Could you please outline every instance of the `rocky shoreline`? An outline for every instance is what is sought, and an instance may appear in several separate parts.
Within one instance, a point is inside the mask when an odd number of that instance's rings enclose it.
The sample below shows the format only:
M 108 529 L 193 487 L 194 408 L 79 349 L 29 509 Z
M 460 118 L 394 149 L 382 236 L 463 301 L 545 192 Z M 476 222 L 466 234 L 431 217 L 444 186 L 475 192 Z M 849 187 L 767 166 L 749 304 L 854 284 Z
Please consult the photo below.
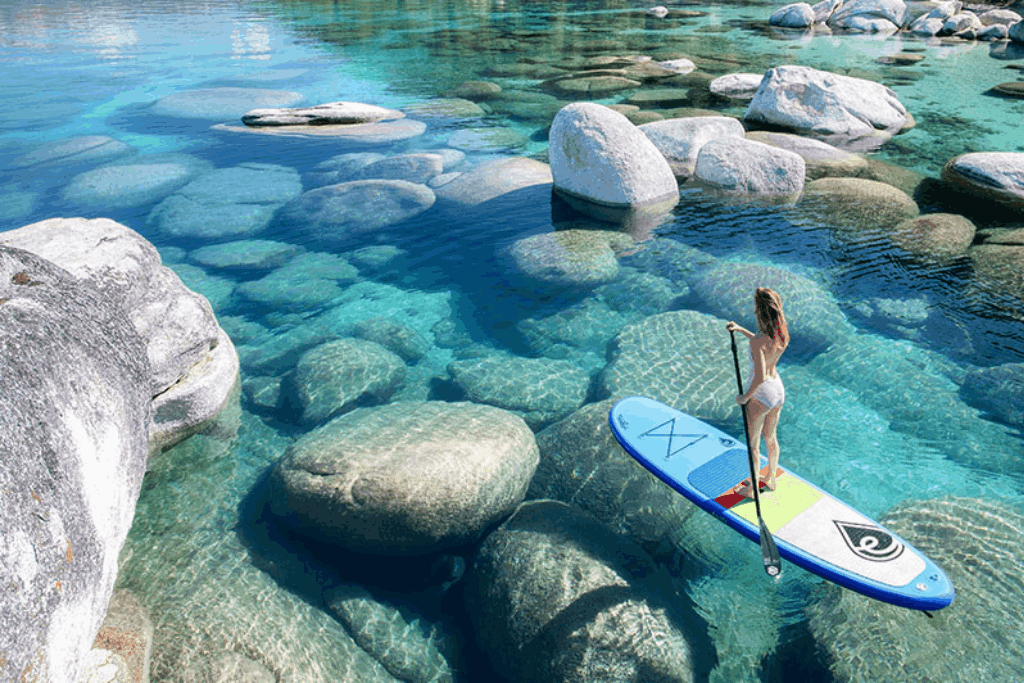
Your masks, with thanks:
M 972 264 L 974 285 L 1001 294 L 1006 314 L 1019 316 L 1024 300 L 1024 152 L 994 150 L 952 157 L 936 179 L 896 174 L 865 155 L 915 125 L 896 93 L 878 82 L 782 63 L 756 79 L 742 73 L 691 82 L 705 95 L 747 102 L 744 117 L 643 107 L 695 101 L 668 88 L 642 89 L 615 107 L 580 100 L 554 109 L 545 96 L 510 103 L 497 83 L 476 80 L 403 112 L 350 101 L 305 106 L 288 92 L 195 91 L 158 102 L 156 114 L 219 121 L 213 133 L 232 140 L 329 138 L 367 147 L 328 158 L 305 177 L 284 166 L 253 163 L 217 170 L 180 155 L 146 159 L 108 138 L 81 138 L 27 155 L 23 166 L 90 164 L 61 191 L 68 206 L 152 206 L 147 227 L 197 245 L 167 259 L 141 234 L 110 219 L 53 218 L 0 234 L 1 404 L 3 567 L 0 630 L 15 637 L 0 652 L 0 674 L 44 681 L 149 681 L 151 661 L 157 680 L 346 681 L 460 681 L 468 648 L 481 652 L 498 675 L 516 681 L 702 680 L 717 648 L 676 571 L 682 536 L 692 563 L 717 551 L 702 545 L 689 508 L 638 471 L 610 437 L 605 415 L 615 397 L 644 392 L 718 424 L 737 418 L 724 350 L 707 342 L 759 284 L 782 290 L 793 322 L 795 377 L 812 385 L 826 380 L 855 396 L 908 438 L 939 445 L 954 460 L 995 472 L 1020 471 L 1019 439 L 1002 426 L 1024 427 L 1021 364 L 972 369 L 955 378 L 919 368 L 949 366 L 936 352 L 874 342 L 818 281 L 775 266 L 726 262 L 653 233 L 677 204 L 693 196 L 780 206 L 829 227 L 840 241 L 885 239 L 909 262 Z M 517 327 L 532 358 L 474 345 L 455 320 L 448 293 L 413 293 L 374 278 L 407 256 L 385 240 L 389 232 L 440 206 L 479 216 L 554 200 L 574 209 L 578 226 L 516 238 L 497 254 L 515 287 L 531 292 L 573 290 L 581 300 L 561 313 L 524 319 Z M 976 657 L 985 657 L 985 601 L 1023 604 L 1024 593 L 1003 590 L 993 577 L 1020 565 L 1018 517 L 992 530 L 981 570 L 943 541 L 965 534 L 963 518 L 988 514 L 982 501 L 951 497 L 900 506 L 891 522 L 947 569 L 977 592 L 959 597 L 950 623 L 974 632 Z M 907 29 L 981 40 L 1019 38 L 1023 25 L 1005 14 L 967 15 L 957 3 L 886 18 L 873 0 L 780 8 L 772 25 L 871 31 Z M 512 156 L 467 163 L 467 154 L 516 147 L 512 133 L 464 125 L 441 147 L 389 149 L 423 135 L 436 120 L 474 120 L 486 107 L 532 107 L 551 116 L 545 160 Z M 565 95 L 615 92 L 695 73 L 693 60 L 623 55 L 548 74 L 541 89 Z M 811 630 L 848 681 L 862 676 L 836 623 L 856 619 L 866 631 L 902 617 L 852 595 L 831 596 L 812 608 Z M 855 313 L 911 340 L 947 333 L 925 306 L 871 300 Z M 354 582 L 328 559 L 336 554 L 351 563 L 409 572 L 393 593 Z M 261 437 L 260 451 L 241 458 L 230 446 L 242 427 Z M 867 365 L 884 368 L 903 381 L 863 388 Z M 190 533 L 210 536 L 210 545 L 183 558 L 175 547 Z M 146 498 L 146 480 L 181 489 L 171 503 Z M 236 500 L 211 495 L 223 481 L 245 482 Z M 1003 227 L 976 229 L 995 205 L 1008 218 Z M 934 650 L 935 668 L 964 664 L 956 652 Z M 1024 656 L 1024 642 L 1010 638 L 1008 658 Z M 215 521 L 242 530 L 215 536 Z M 191 602 L 179 603 L 177 583 L 187 585 Z M 256 622 L 270 638 L 246 638 Z M 285 438 L 268 423 L 303 432 Z M 270 235 L 302 235 L 299 245 Z

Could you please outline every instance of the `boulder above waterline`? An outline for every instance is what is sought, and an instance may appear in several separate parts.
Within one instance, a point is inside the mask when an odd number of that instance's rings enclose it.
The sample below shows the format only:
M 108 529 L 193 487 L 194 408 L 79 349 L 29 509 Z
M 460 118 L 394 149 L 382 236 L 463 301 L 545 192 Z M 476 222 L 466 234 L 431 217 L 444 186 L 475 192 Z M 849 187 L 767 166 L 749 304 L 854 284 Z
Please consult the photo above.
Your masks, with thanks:
M 289 448 L 272 472 L 272 510 L 314 535 L 326 537 L 350 550 L 387 555 L 416 555 L 476 542 L 488 527 L 509 515 L 523 498 L 539 458 L 534 436 L 522 419 L 495 407 L 466 403 L 402 402 L 379 407 L 360 409 L 340 417 L 300 438 Z
M 868 161 L 862 156 L 845 151 L 816 139 L 792 134 L 766 131 L 751 131 L 745 134 L 747 139 L 782 148 L 798 154 L 804 159 L 806 170 L 806 180 L 813 180 L 823 177 L 845 177 L 858 176 L 868 168 Z
M 752 99 L 757 90 L 764 75 L 759 73 L 734 73 L 718 77 L 709 84 L 709 88 L 712 94 L 732 101 L 748 101 Z
M 80 681 L 83 656 L 88 654 L 104 617 L 118 571 L 118 555 L 128 534 L 146 467 L 151 406 L 150 377 L 145 345 L 119 301 L 41 257 L 20 249 L 0 246 L 0 415 L 0 530 L 0 585 L 0 626 L 3 680 Z
M 549 133 L 549 156 L 555 188 L 560 192 L 596 204 L 623 208 L 678 201 L 678 185 L 668 163 L 651 141 L 621 114 L 601 105 L 590 103 L 574 103 L 562 108 L 555 117 Z
M 908 8 L 904 0 L 851 0 L 839 6 L 828 20 L 828 25 L 832 28 L 873 33 L 894 31 L 904 26 L 908 17 Z
M 773 26 L 778 26 L 784 28 L 810 28 L 815 22 L 815 12 L 810 4 L 804 2 L 800 2 L 783 6 L 771 14 L 769 18 L 769 24 Z
M 722 116 L 675 118 L 643 124 L 639 128 L 651 141 L 668 162 L 673 173 L 680 178 L 692 177 L 698 154 L 702 146 L 711 140 L 721 138 L 743 138 L 744 130 L 742 123 L 735 118 Z
M 943 182 L 984 200 L 994 201 L 1016 212 L 1024 212 L 1024 153 L 1016 152 L 979 152 L 960 155 L 949 161 L 942 169 L 941 176 Z
M 403 118 L 404 114 L 400 111 L 354 102 L 339 101 L 303 108 L 274 108 L 249 110 L 241 118 L 243 123 L 249 126 L 332 125 L 370 123 L 382 120 Z
M 735 195 L 753 195 L 776 198 L 785 201 L 796 201 L 804 185 L 805 165 L 803 158 L 794 152 L 740 137 L 712 140 L 703 146 L 699 152 L 694 170 L 694 179 L 713 189 Z
M 880 83 L 836 74 L 803 66 L 787 65 L 773 68 L 767 72 L 745 115 L 746 121 L 786 127 L 802 133 L 811 133 L 845 149 L 871 148 L 904 129 L 908 124 L 907 111 L 892 90 Z

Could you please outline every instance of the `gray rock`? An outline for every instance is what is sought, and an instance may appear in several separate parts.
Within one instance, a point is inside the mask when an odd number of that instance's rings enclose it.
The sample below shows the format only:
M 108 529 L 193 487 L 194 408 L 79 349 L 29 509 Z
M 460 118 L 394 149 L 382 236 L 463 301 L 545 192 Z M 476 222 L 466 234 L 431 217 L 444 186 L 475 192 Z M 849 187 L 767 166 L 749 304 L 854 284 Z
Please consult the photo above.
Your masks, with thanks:
M 210 653 L 209 657 L 202 658 L 192 662 L 183 673 L 188 681 L 196 683 L 274 683 L 278 680 L 271 671 L 258 662 L 236 652 L 226 651 L 219 653 Z
M 211 120 L 237 120 L 245 113 L 257 107 L 284 107 L 297 103 L 303 99 L 302 95 L 296 92 L 246 88 L 224 87 L 218 88 L 188 90 L 163 97 L 152 104 L 151 110 L 155 115 L 179 118 Z
M 268 336 L 257 339 L 247 345 L 238 348 L 242 366 L 252 375 L 282 375 L 294 367 L 303 353 L 314 347 L 337 338 L 338 335 L 325 326 L 316 324 L 307 324 L 276 331 Z
M 870 236 L 872 231 L 883 230 L 888 233 L 901 222 L 918 216 L 919 210 L 916 203 L 905 193 L 889 184 L 860 178 L 837 178 L 825 177 L 806 184 L 799 207 L 827 224 L 840 229 L 841 233 L 851 239 L 861 232 L 865 232 Z
M 709 85 L 711 93 L 729 100 L 746 102 L 751 100 L 756 92 L 764 75 L 759 73 L 732 73 L 714 79 Z
M 611 431 L 608 422 L 608 414 L 617 399 L 613 398 L 584 406 L 564 419 L 548 427 L 537 435 L 540 463 L 531 482 L 528 499 L 548 498 L 562 501 L 593 516 L 612 530 L 642 544 L 672 546 L 674 537 L 696 510 L 694 506 L 659 481 L 653 478 L 623 450 Z
M 301 195 L 302 186 L 299 174 L 293 168 L 269 164 L 245 163 L 238 166 L 214 170 L 193 180 L 153 209 L 147 220 L 169 236 L 209 239 L 223 239 L 257 234 L 266 228 L 276 210 L 286 202 Z
M 454 382 L 473 402 L 496 406 L 519 416 L 532 428 L 537 430 L 571 413 L 584 403 L 589 385 L 589 377 L 582 369 L 566 361 L 541 358 L 524 358 L 516 356 L 490 356 L 477 359 L 456 361 L 447 366 Z
M 613 310 L 625 314 L 638 314 L 646 316 L 664 312 L 670 309 L 676 300 L 688 294 L 688 287 L 680 287 L 667 278 L 639 271 L 631 267 L 622 267 L 620 276 L 616 282 L 597 288 L 594 293 Z
M 137 232 L 108 219 L 72 219 L 56 218 L 4 233 L 0 237 L 0 243 L 28 249 L 56 263 L 118 302 L 145 343 L 151 374 L 146 386 L 153 403 L 154 415 L 150 431 L 152 446 L 164 448 L 196 432 L 213 419 L 225 405 L 238 377 L 238 357 L 231 341 L 219 326 L 206 299 L 185 287 L 173 271 L 161 265 L 157 250 Z
M 969 11 L 962 11 L 946 20 L 943 26 L 943 32 L 950 34 L 955 34 L 970 30 L 978 31 L 984 27 L 977 15 L 973 12 Z
M 794 152 L 743 138 L 714 139 L 701 147 L 694 169 L 694 179 L 715 190 L 735 195 L 753 195 L 776 198 L 786 201 L 795 201 L 803 189 L 805 174 L 805 164 L 802 157 Z
M 313 425 L 322 423 L 367 401 L 384 402 L 391 396 L 405 378 L 406 366 L 401 358 L 375 342 L 355 339 L 343 339 L 321 345 L 303 354 L 297 365 L 294 381 L 298 398 L 302 408 L 301 422 Z
M 300 246 L 268 240 L 242 240 L 196 249 L 188 254 L 188 259 L 201 266 L 218 269 L 237 270 L 265 270 L 279 268 L 303 251 Z
M 418 215 L 431 207 L 437 199 L 432 190 L 424 185 L 398 180 L 360 180 L 328 186 L 307 192 L 286 204 L 279 212 L 279 220 L 286 225 L 292 226 L 305 237 L 319 243 L 334 244 L 390 226 Z
M 463 173 L 455 179 L 436 189 L 436 193 L 439 198 L 466 206 L 475 206 L 500 196 L 529 187 L 541 185 L 550 185 L 553 181 L 549 165 L 521 156 L 484 162 Z
M 424 554 L 477 541 L 489 526 L 508 516 L 523 498 L 539 459 L 534 435 L 520 418 L 494 407 L 464 403 L 404 402 L 351 412 L 306 435 L 289 448 L 272 473 L 272 508 L 276 514 L 293 517 L 303 529 L 329 538 L 352 550 L 388 555 Z
M 970 220 L 963 216 L 955 214 L 934 213 L 920 216 L 906 220 L 895 226 L 891 239 L 902 248 L 916 256 L 942 262 L 966 255 L 975 237 L 976 227 Z
M 141 163 L 107 166 L 84 172 L 74 177 L 61 192 L 61 200 L 76 207 L 100 209 L 120 209 L 136 207 L 156 202 L 188 183 L 193 175 L 193 170 L 183 164 L 171 163 Z
M 355 331 L 358 337 L 378 344 L 401 357 L 406 362 L 415 362 L 423 358 L 430 351 L 430 343 L 414 329 L 388 318 L 377 317 L 364 320 L 357 324 Z
M 530 280 L 553 286 L 587 288 L 604 284 L 614 279 L 618 273 L 617 254 L 634 246 L 630 235 L 609 231 L 571 229 L 537 235 L 518 240 L 511 245 L 508 251 L 509 257 L 519 272 Z
M 11 171 L 32 167 L 62 166 L 66 168 L 76 164 L 89 163 L 103 163 L 133 153 L 136 148 L 107 136 L 77 136 L 43 144 L 31 151 L 15 159 L 10 165 Z
M 300 125 L 251 127 L 243 125 L 219 124 L 213 126 L 209 129 L 214 132 L 234 135 L 239 134 L 315 140 L 323 139 L 357 145 L 373 145 L 394 143 L 420 136 L 428 129 L 424 122 L 404 118 L 363 124 L 325 125 Z
M 379 179 L 401 180 L 413 183 L 425 184 L 431 179 L 443 173 L 443 158 L 437 154 L 415 153 L 393 156 L 374 161 L 361 168 L 356 174 L 355 179 Z
M 615 534 L 595 520 L 555 501 L 535 501 L 525 504 L 480 546 L 472 568 L 466 601 L 478 642 L 502 676 L 514 681 L 559 683 L 668 681 L 682 683 L 696 680 L 694 659 L 681 618 L 671 602 L 667 577 L 639 546 Z
M 736 389 L 732 358 L 724 330 L 726 320 L 693 311 L 671 311 L 649 317 L 636 324 L 626 326 L 612 342 L 608 365 L 600 380 L 601 392 L 606 396 L 645 395 L 668 404 L 704 420 L 723 422 L 740 414 L 735 401 Z M 752 299 L 752 286 L 745 299 Z
M 845 148 L 870 147 L 899 132 L 908 124 L 907 111 L 892 90 L 878 83 L 801 66 L 786 65 L 769 69 L 745 114 L 746 121 L 775 125 L 830 138 L 828 141 Z
M 637 207 L 660 203 L 675 203 L 678 199 L 678 186 L 671 168 L 653 143 L 622 115 L 604 106 L 590 103 L 575 103 L 565 107 L 556 115 L 549 133 L 549 155 L 555 187 L 561 192 L 593 203 L 618 207 Z
M 791 338 L 788 354 L 790 358 L 821 353 L 843 335 L 851 333 L 852 329 L 832 295 L 820 284 L 808 278 L 774 266 L 756 264 L 719 262 L 701 273 L 691 284 L 692 297 L 701 302 L 701 306 L 722 319 L 735 321 L 753 330 L 752 309 L 753 292 L 757 286 L 771 287 L 781 295 Z M 722 331 L 715 330 L 715 336 L 722 338 Z M 726 340 L 719 343 L 724 347 L 728 345 Z
M 339 101 L 302 108 L 272 108 L 251 110 L 242 115 L 241 121 L 248 126 L 271 126 L 360 124 L 405 117 L 400 111 L 354 102 Z
M 686 74 L 695 70 L 696 66 L 692 60 L 685 58 L 680 58 L 657 62 L 658 65 L 666 69 L 682 74 Z
M 1017 22 L 1009 26 L 1008 31 L 1008 37 L 1013 41 L 1019 43 L 1024 43 L 1024 21 Z
M 340 618 L 361 648 L 373 656 L 397 679 L 414 683 L 454 683 L 456 676 L 455 662 L 457 647 L 455 639 L 441 624 L 431 622 L 408 607 L 392 604 L 374 596 L 360 585 L 347 583 L 326 593 L 325 600 L 329 609 Z
M 232 305 L 234 301 L 235 280 L 212 275 L 202 268 L 188 263 L 174 262 L 167 266 L 182 280 L 186 287 L 206 298 L 215 312 L 223 311 Z
M 1024 300 L 1024 246 L 1011 244 L 984 243 L 969 248 L 968 255 L 971 260 L 976 280 L 985 289 L 1020 300 Z
M 461 129 L 449 136 L 447 140 L 447 145 L 458 150 L 472 152 L 497 152 L 520 151 L 528 144 L 529 138 L 524 134 L 510 127 L 495 126 L 491 127 L 477 127 Z
M 261 377 L 247 378 L 243 383 L 242 388 L 243 394 L 248 402 L 258 408 L 270 411 L 276 410 L 280 404 L 282 392 L 282 380 L 278 377 Z
M 816 23 L 816 16 L 814 10 L 810 4 L 803 2 L 784 5 L 769 16 L 769 24 L 773 26 L 777 26 L 785 28 L 807 28 Z
M 973 405 L 994 415 L 1005 423 L 1018 427 L 1024 427 L 1024 363 L 1011 363 L 993 367 L 972 369 L 967 374 L 962 389 L 963 397 Z
M 485 100 L 496 96 L 502 92 L 501 86 L 494 82 L 474 80 L 469 80 L 462 83 L 449 91 L 448 96 L 455 98 L 475 100 Z
M 238 295 L 252 302 L 276 309 L 291 311 L 313 310 L 327 306 L 342 296 L 343 290 L 336 279 L 324 277 L 315 273 L 308 273 L 298 267 L 282 267 L 257 280 L 244 282 L 238 285 L 235 290 Z
M 607 345 L 630 320 L 612 309 L 600 299 L 590 297 L 548 316 L 524 318 L 515 326 L 534 353 L 549 357 L 556 357 L 557 351 L 567 346 L 593 354 L 601 360 L 601 368 L 606 356 Z
M 815 640 L 835 664 L 830 669 L 836 681 L 877 680 L 898 680 L 916 683 L 939 680 L 980 681 L 1014 680 L 1021 676 L 1024 653 L 1024 635 L 1015 627 L 1017 611 L 1024 605 L 1024 590 L 1018 582 L 1006 582 L 1006 577 L 1015 575 L 1024 558 L 1019 541 L 1024 515 L 999 502 L 986 499 L 947 497 L 923 501 L 908 500 L 880 517 L 880 521 L 938 563 L 956 586 L 957 596 L 954 605 L 935 615 L 956 637 L 929 638 L 933 626 L 911 611 L 879 603 L 859 594 L 832 587 L 807 607 L 808 625 Z M 884 652 L 867 644 L 858 634 L 871 633 L 890 644 Z
M 815 24 L 821 24 L 827 22 L 838 8 L 842 6 L 844 0 L 822 0 L 811 7 L 814 11 L 814 20 Z
M 692 176 L 699 151 L 709 141 L 720 138 L 741 138 L 744 134 L 743 124 L 731 117 L 717 116 L 715 117 L 698 117 L 676 118 L 644 124 L 638 127 L 651 141 L 666 159 L 676 177 L 685 178 Z
M 893 30 L 903 27 L 909 20 L 909 11 L 906 3 L 901 0 L 851 0 L 839 6 L 832 15 L 828 22 L 829 26 L 834 29 L 843 29 L 851 31 L 878 32 Z
M 119 301 L 41 257 L 22 250 L 0 245 L 0 388 L 4 400 L 0 402 L 0 447 L 4 454 L 0 467 L 0 580 L 5 588 L 0 603 L 0 633 L 4 633 L 4 678 L 63 681 L 80 681 L 82 661 L 89 652 L 107 610 L 118 570 L 118 556 L 131 525 L 148 455 L 148 429 L 151 419 L 150 375 L 144 343 Z
M 778 147 L 797 153 L 804 159 L 806 171 L 806 180 L 810 181 L 823 177 L 841 177 L 858 176 L 868 168 L 868 162 L 863 156 L 845 151 L 821 141 L 811 138 L 784 133 L 764 131 L 751 131 L 745 134 L 747 139 Z
M 308 176 L 316 187 L 337 184 L 356 179 L 361 170 L 372 163 L 386 158 L 384 154 L 376 152 L 354 152 L 337 155 L 316 165 L 313 170 Z
M 420 118 L 475 118 L 483 116 L 485 112 L 480 106 L 471 101 L 460 98 L 437 98 L 405 106 L 404 111 L 409 115 Z
M 979 152 L 960 155 L 946 163 L 941 172 L 943 182 L 985 200 L 995 201 L 1007 208 L 1017 212 L 1024 212 L 1024 152 Z
M 407 252 L 392 245 L 376 245 L 361 248 L 345 254 L 345 257 L 360 269 L 373 272 L 382 270 L 390 265 L 398 258 Z
M 1024 19 L 1019 13 L 1006 9 L 990 9 L 977 15 L 983 26 L 1002 25 L 1008 27 Z
M 1008 27 L 1003 24 L 993 24 L 985 27 L 977 32 L 977 39 L 984 41 L 1001 41 L 1007 39 L 1009 34 Z

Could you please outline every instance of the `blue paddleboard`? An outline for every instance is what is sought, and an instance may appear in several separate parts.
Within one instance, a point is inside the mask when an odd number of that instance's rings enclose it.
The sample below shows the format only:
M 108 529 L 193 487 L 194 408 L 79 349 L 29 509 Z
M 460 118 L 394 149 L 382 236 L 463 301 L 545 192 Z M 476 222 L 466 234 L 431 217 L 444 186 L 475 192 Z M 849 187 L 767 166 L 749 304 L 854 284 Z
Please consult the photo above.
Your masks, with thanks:
M 775 492 L 762 487 L 760 496 L 762 517 L 776 542 L 781 557 L 836 584 L 887 603 L 918 610 L 938 610 L 951 604 L 956 593 L 950 579 L 934 562 L 897 535 L 831 495 L 789 471 L 779 467 Z M 754 502 L 731 491 L 751 474 L 746 444 L 693 417 L 649 398 L 632 397 L 616 402 L 609 414 L 610 428 L 623 448 L 650 472 L 705 511 L 712 514 L 754 542 L 759 542 L 759 528 Z M 766 459 L 761 457 L 761 474 L 767 474 Z

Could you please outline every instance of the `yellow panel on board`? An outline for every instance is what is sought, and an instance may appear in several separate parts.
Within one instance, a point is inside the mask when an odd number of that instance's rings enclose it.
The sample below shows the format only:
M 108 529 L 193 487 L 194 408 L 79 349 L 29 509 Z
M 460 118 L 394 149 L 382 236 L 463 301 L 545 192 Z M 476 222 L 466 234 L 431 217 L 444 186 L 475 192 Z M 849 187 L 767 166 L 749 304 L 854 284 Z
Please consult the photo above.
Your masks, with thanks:
M 822 498 L 824 494 L 807 483 L 784 474 L 777 478 L 777 487 L 776 491 L 763 490 L 760 495 L 762 518 L 770 530 L 779 529 L 813 504 Z M 758 522 L 754 500 L 746 500 L 731 507 L 730 511 L 747 520 L 756 526 Z

